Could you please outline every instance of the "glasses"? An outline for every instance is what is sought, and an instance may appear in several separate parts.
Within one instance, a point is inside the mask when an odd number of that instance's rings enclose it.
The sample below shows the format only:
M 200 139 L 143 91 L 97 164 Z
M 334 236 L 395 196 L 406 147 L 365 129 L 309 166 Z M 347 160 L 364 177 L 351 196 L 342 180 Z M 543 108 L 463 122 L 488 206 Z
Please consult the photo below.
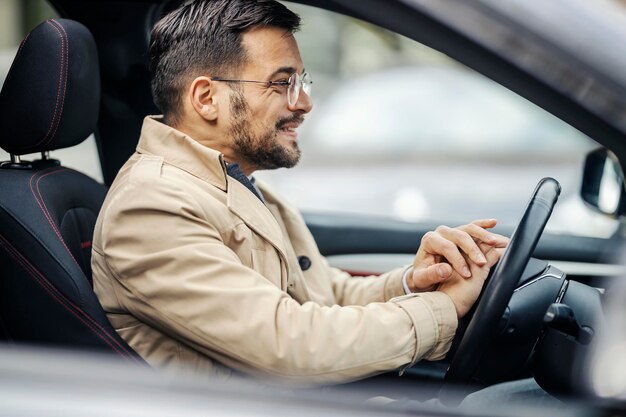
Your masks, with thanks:
M 227 79 L 219 77 L 214 77 L 210 79 L 213 81 L 243 83 L 254 83 L 265 84 L 267 89 L 268 88 L 275 86 L 287 87 L 288 104 L 293 107 L 298 101 L 301 91 L 303 91 L 310 96 L 313 82 L 309 74 L 306 72 L 300 75 L 296 73 L 292 74 L 287 80 L 281 81 L 267 81 L 245 80 Z

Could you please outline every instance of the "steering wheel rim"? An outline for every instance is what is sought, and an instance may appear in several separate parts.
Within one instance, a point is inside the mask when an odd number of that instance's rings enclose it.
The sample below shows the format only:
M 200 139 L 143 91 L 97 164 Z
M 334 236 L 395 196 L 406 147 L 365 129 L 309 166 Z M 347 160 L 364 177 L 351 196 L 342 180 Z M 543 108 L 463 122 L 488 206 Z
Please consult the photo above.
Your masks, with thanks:
M 506 308 L 543 231 L 561 192 L 560 184 L 554 178 L 542 178 L 536 187 L 521 219 L 513 233 L 506 251 L 493 270 L 492 275 L 484 287 L 478 304 L 445 376 L 443 385 L 439 394 L 439 400 L 446 405 L 457 405 L 463 399 L 464 393 L 462 387 L 467 384 L 479 365 L 483 353 L 495 335 L 500 320 Z

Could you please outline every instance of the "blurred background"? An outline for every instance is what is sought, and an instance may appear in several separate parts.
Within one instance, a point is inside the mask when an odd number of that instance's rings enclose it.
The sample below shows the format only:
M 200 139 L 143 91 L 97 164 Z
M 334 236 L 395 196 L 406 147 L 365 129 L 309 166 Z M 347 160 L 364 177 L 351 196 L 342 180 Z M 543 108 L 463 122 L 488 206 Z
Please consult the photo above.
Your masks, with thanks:
M 616 231 L 618 223 L 588 209 L 578 196 L 585 154 L 598 145 L 584 135 L 522 98 L 428 47 L 360 21 L 313 8 L 285 3 L 303 17 L 303 28 L 297 35 L 305 64 L 314 81 L 312 97 L 315 107 L 302 127 L 299 140 L 303 155 L 300 165 L 295 169 L 256 173 L 257 177 L 273 184 L 293 203 L 304 211 L 341 213 L 392 218 L 410 222 L 431 221 L 454 225 L 480 218 L 496 217 L 504 225 L 515 225 L 535 185 L 542 177 L 551 176 L 562 182 L 563 194 L 548 227 L 548 231 L 577 235 L 607 237 Z M 4 80 L 20 41 L 28 30 L 56 13 L 42 0 L 0 0 L 0 83 Z M 52 153 L 66 164 L 102 181 L 95 140 L 91 138 L 78 147 Z M 0 160 L 8 160 L 8 154 L 0 152 Z

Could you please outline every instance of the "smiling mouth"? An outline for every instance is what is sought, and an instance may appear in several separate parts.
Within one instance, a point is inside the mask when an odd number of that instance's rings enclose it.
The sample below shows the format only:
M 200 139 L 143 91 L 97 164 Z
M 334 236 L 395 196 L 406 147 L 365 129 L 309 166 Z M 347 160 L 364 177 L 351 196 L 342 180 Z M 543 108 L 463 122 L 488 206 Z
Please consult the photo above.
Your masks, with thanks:
M 296 140 L 298 136 L 297 130 L 304 121 L 304 116 L 296 114 L 291 117 L 286 118 L 281 120 L 277 124 L 277 130 L 285 136 L 292 138 L 294 140 Z
M 289 123 L 279 128 L 279 131 L 285 135 L 293 138 L 297 138 L 298 133 L 297 132 L 297 128 L 301 125 L 298 123 Z

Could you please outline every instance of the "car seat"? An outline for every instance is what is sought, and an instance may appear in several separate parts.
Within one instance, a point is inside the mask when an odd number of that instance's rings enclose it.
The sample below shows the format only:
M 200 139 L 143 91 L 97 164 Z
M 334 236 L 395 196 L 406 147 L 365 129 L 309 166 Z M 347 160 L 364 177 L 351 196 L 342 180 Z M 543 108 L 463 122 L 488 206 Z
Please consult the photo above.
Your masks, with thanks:
M 0 93 L 0 146 L 11 155 L 11 161 L 2 162 L 0 169 L 0 323 L 7 341 L 41 345 L 106 350 L 132 362 L 145 363 L 118 335 L 110 324 L 92 289 L 91 280 L 91 240 L 97 216 L 106 193 L 106 188 L 84 174 L 62 166 L 60 162 L 49 157 L 49 151 L 77 145 L 95 131 L 100 101 L 100 81 L 96 44 L 88 29 L 80 23 L 64 19 L 51 19 L 34 28 L 22 42 Z M 30 162 L 21 160 L 21 155 L 41 152 L 41 159 Z

